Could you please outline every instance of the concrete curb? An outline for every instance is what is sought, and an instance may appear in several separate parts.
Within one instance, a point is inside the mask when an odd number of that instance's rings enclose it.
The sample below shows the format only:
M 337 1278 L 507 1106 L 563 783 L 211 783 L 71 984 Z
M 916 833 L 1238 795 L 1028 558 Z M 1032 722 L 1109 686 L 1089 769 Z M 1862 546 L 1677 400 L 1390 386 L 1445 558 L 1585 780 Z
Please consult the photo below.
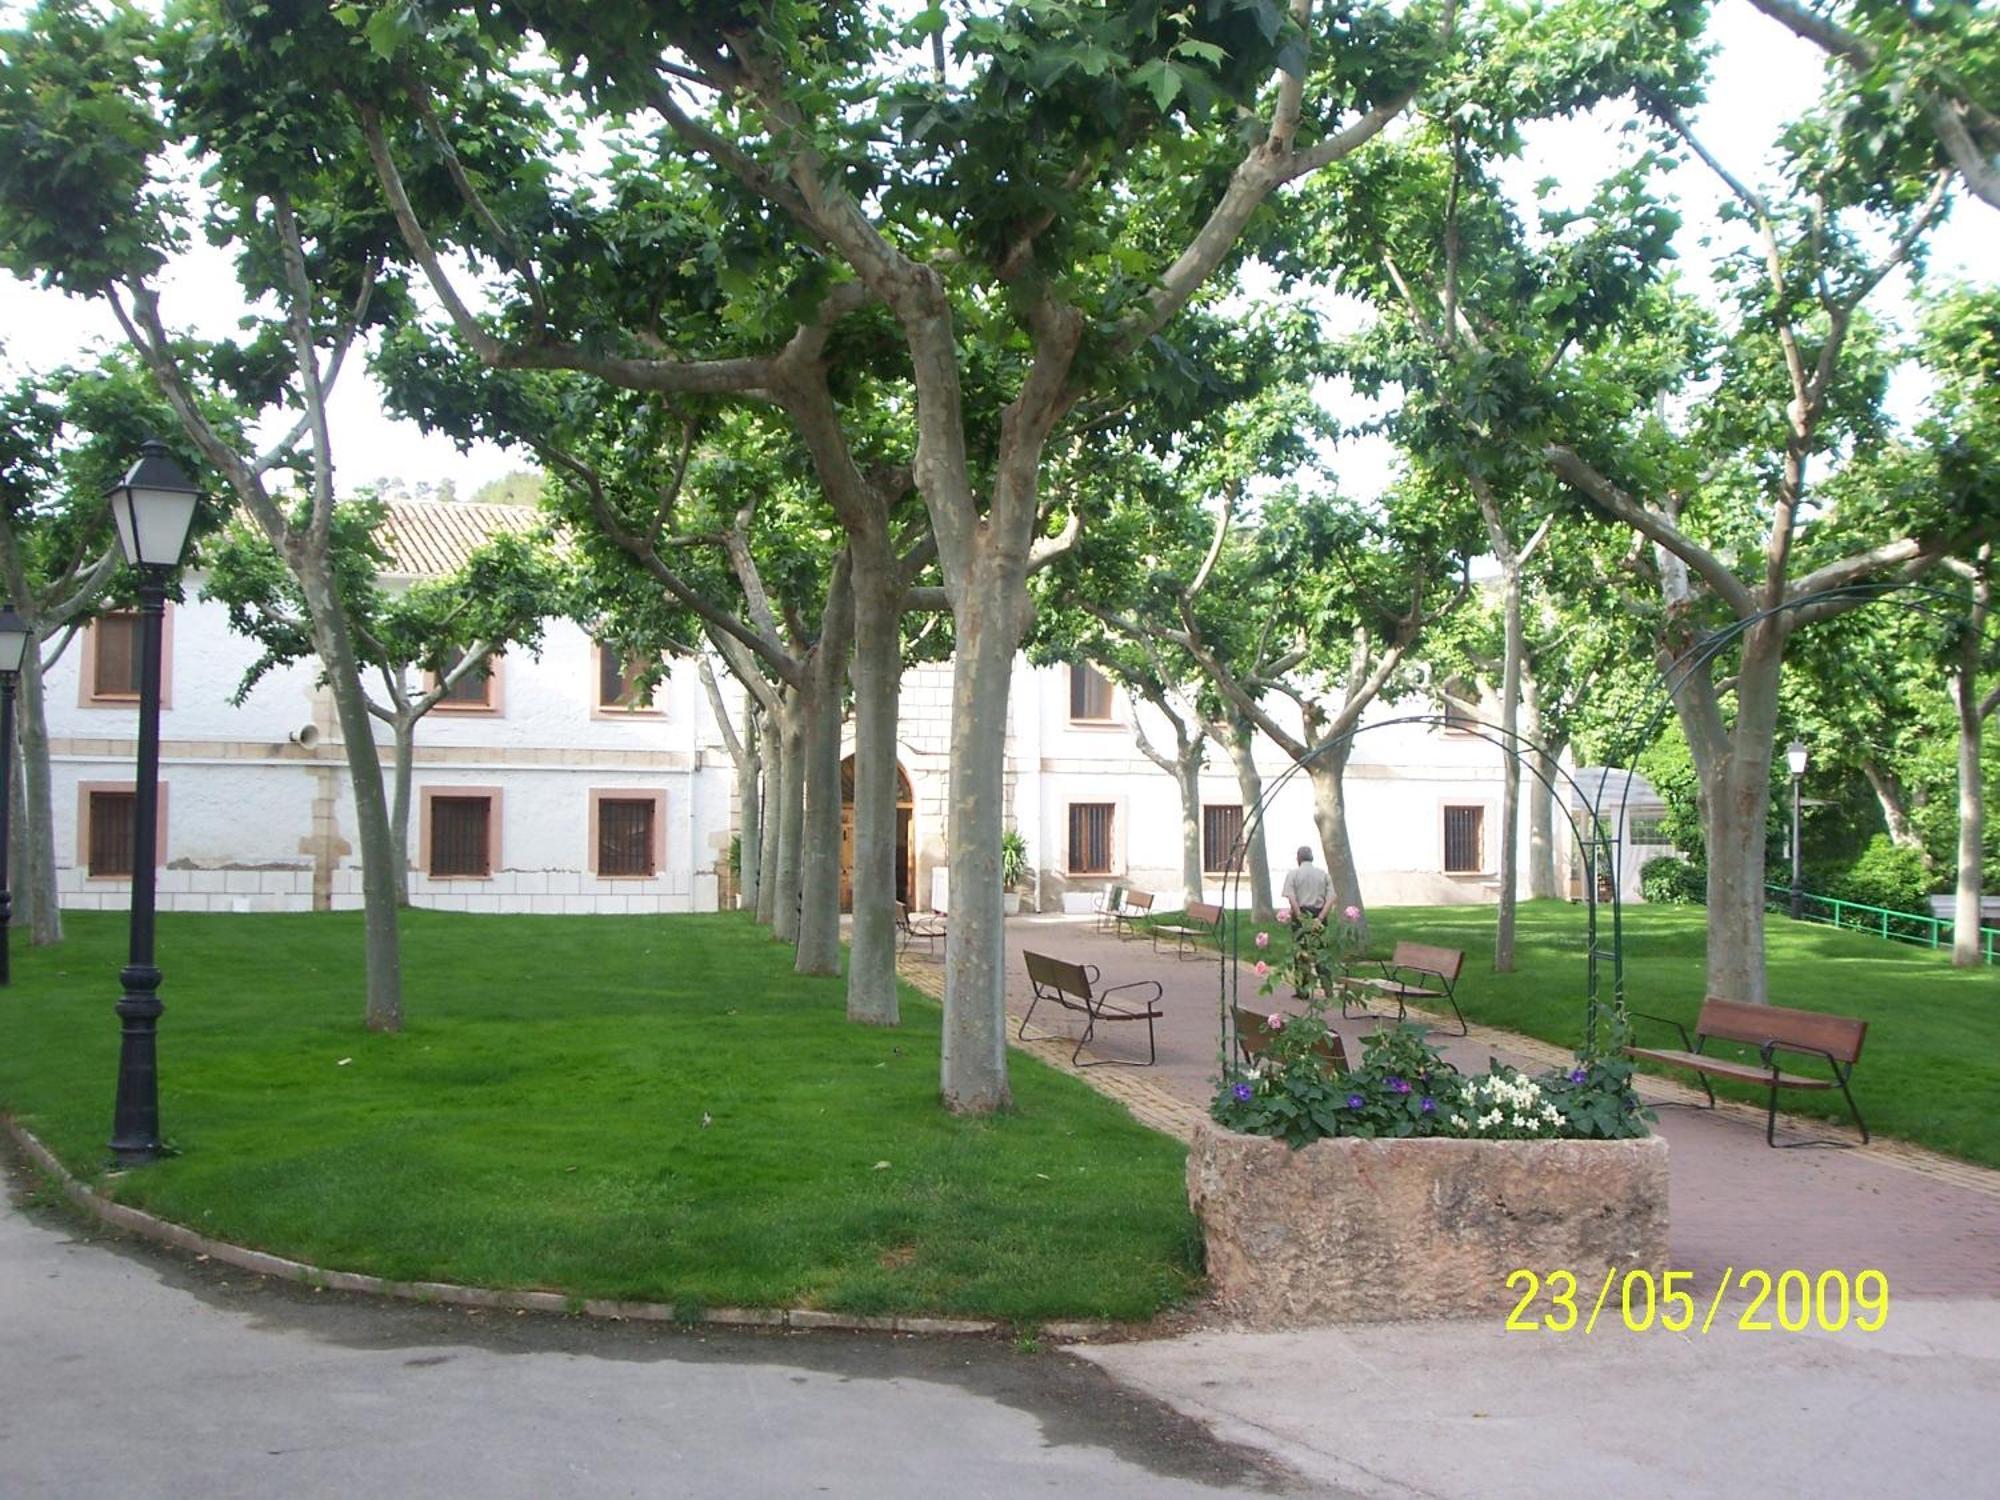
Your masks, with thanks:
M 564 1314 L 618 1321 L 641 1321 L 724 1328 L 761 1328 L 938 1336 L 992 1335 L 1009 1331 L 1011 1325 L 995 1320 L 915 1316 L 859 1316 L 805 1308 L 692 1307 L 682 1310 L 671 1304 L 583 1298 L 559 1292 L 492 1289 L 445 1282 L 403 1282 L 356 1272 L 332 1270 L 202 1235 L 186 1226 L 116 1202 L 75 1177 L 39 1139 L 10 1115 L 0 1115 L 7 1134 L 31 1161 L 58 1184 L 71 1202 L 112 1228 L 250 1272 L 318 1288 L 410 1301 L 491 1310 Z M 1042 1333 L 1057 1340 L 1086 1340 L 1110 1331 L 1109 1323 L 1053 1322 L 1042 1326 Z

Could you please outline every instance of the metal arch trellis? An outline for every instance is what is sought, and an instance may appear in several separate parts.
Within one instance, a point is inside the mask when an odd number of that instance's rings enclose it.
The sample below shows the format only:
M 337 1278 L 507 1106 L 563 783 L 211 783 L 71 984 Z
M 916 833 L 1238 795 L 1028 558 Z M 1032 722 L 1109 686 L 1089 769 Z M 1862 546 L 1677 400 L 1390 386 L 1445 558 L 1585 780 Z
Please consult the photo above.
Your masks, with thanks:
M 1496 746 L 1535 776 L 1563 808 L 1579 851 L 1585 851 L 1586 994 L 1585 1047 L 1595 1047 L 1604 961 L 1609 960 L 1613 1010 L 1622 1016 L 1625 1007 L 1622 906 L 1623 829 L 1636 765 L 1628 765 L 1615 804 L 1619 815 L 1607 834 L 1604 813 L 1613 776 L 1600 776 L 1594 795 L 1578 782 L 1546 747 L 1494 724 L 1426 712 L 1363 724 L 1319 744 L 1267 785 L 1256 806 L 1246 813 L 1223 890 L 1224 909 L 1236 911 L 1247 864 L 1245 856 L 1277 795 L 1292 779 L 1324 757 L 1369 732 L 1410 724 L 1448 727 Z M 1705 633 L 1655 679 L 1656 703 L 1636 743 L 1651 744 L 1657 737 L 1681 687 L 1759 623 L 1784 614 L 1835 602 L 1860 607 L 1900 595 L 1910 596 L 1913 607 L 1947 624 L 1966 625 L 1964 595 L 1920 580 L 1888 580 L 1841 585 L 1793 598 Z M 1219 954 L 1219 1055 L 1224 1078 L 1238 1076 L 1234 1012 L 1239 993 L 1241 922 L 1232 920 Z M 1556 783 L 1542 773 L 1537 760 L 1545 760 L 1577 795 L 1591 827 L 1587 837 Z M 1599 886 L 1609 889 L 1610 942 L 1600 943 Z M 1994 639 L 1996 621 L 1989 616 L 1985 636 Z

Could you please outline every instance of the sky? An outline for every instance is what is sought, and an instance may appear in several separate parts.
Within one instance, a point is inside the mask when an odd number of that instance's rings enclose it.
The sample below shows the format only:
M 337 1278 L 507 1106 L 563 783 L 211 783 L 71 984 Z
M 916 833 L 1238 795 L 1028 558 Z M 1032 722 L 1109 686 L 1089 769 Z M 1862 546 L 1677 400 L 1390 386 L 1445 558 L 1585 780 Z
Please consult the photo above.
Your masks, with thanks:
M 1755 183 L 1769 179 L 1766 151 L 1783 122 L 1803 109 L 1818 92 L 1822 55 L 1740 0 L 1722 0 L 1709 33 L 1719 47 L 1707 104 L 1694 116 L 1695 128 L 1733 171 Z M 526 457 L 483 444 L 468 452 L 383 413 L 379 392 L 359 361 L 351 361 L 329 400 L 340 492 L 390 476 L 412 486 L 450 480 L 461 497 L 512 470 L 529 466 Z M 117 327 L 104 307 L 0 276 L 0 368 L 10 375 L 76 361 L 120 340 Z M 1616 121 L 1599 117 L 1540 125 L 1528 133 L 1526 153 L 1506 174 L 1510 187 L 1524 204 L 1541 178 L 1558 179 L 1557 201 L 1582 200 L 1619 159 Z M 199 242 L 162 279 L 163 310 L 171 326 L 203 334 L 226 335 L 245 310 L 225 252 Z M 1988 210 L 1962 205 L 1933 241 L 1932 269 L 1947 276 L 1972 277 L 1982 236 L 1990 240 L 1997 222 Z M 1342 491 L 1362 499 L 1378 495 L 1393 475 L 1393 452 L 1383 440 L 1352 440 L 1331 455 Z M 1706 229 L 1722 229 L 1716 211 L 1722 189 L 1703 168 L 1683 166 L 1670 182 L 1688 221 L 1683 239 L 1689 255 Z M 1907 420 L 1921 400 L 1921 390 L 1906 381 L 1892 392 L 1892 403 Z M 4 4 L 0 16 L 13 24 L 22 7 Z M 1905 296 L 1900 286 L 1889 290 L 1891 310 Z

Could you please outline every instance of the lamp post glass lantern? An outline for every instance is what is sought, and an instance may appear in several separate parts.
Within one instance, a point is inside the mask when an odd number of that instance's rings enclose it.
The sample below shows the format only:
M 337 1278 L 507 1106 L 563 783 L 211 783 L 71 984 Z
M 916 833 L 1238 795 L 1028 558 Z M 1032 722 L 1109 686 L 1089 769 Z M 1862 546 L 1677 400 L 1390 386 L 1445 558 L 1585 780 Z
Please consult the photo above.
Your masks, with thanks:
M 1787 747 L 1786 756 L 1792 779 L 1791 862 L 1790 907 L 1793 920 L 1801 920 L 1803 913 L 1803 897 L 1800 837 L 1801 788 L 1808 761 L 1808 749 L 1802 741 L 1796 739 Z
M 11 879 L 9 855 L 11 833 L 14 720 L 15 695 L 19 673 L 31 640 L 31 630 L 9 603 L 0 605 L 0 987 L 11 983 Z
M 141 678 L 135 786 L 128 964 L 121 973 L 123 993 L 115 1008 L 123 1024 L 111 1151 L 116 1163 L 128 1167 L 156 1160 L 161 1152 L 158 1111 L 156 1041 L 161 973 L 154 963 L 155 870 L 157 851 L 158 754 L 163 613 L 167 589 L 190 532 L 201 493 L 157 438 L 142 443 L 140 459 L 107 494 L 123 553 L 138 573 Z

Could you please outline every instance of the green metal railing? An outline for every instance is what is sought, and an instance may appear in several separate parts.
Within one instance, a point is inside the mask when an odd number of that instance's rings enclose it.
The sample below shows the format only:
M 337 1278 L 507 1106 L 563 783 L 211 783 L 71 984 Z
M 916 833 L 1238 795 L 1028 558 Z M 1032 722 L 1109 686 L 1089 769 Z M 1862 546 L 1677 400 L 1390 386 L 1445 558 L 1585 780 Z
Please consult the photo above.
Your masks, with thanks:
M 1936 949 L 1952 945 L 1953 919 L 1887 909 L 1807 892 L 1802 894 L 1802 919 L 1847 930 L 1871 933 L 1887 940 L 1904 942 Z M 1982 926 L 1980 950 L 1985 964 L 2000 962 L 2000 929 Z M 1767 882 L 1767 909 L 1790 912 L 1790 886 Z

